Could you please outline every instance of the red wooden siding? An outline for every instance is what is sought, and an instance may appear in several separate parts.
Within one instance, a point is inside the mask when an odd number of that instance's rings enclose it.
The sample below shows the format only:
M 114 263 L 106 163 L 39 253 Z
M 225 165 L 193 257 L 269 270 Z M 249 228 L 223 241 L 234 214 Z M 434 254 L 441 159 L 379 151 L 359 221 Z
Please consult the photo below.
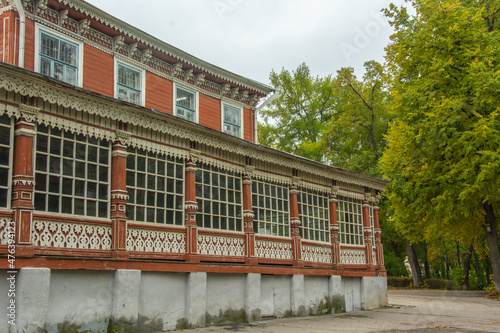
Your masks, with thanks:
M 38 36 L 35 36 L 35 22 L 29 19 L 26 19 L 25 30 L 25 57 L 24 62 L 25 68 L 30 70 L 34 70 L 35 56 L 35 38 Z
M 108 54 L 88 45 L 84 45 L 83 76 L 83 88 L 108 96 L 114 97 L 114 63 L 113 56 Z
M 221 131 L 221 100 L 217 99 L 204 95 L 200 93 L 199 96 L 199 124 Z
M 255 142 L 254 137 L 254 111 L 244 108 L 243 111 L 243 115 L 244 121 L 243 126 L 244 124 L 244 130 L 243 132 L 244 136 L 243 138 L 248 141 Z
M 165 112 L 173 115 L 173 82 L 146 71 L 146 107 Z

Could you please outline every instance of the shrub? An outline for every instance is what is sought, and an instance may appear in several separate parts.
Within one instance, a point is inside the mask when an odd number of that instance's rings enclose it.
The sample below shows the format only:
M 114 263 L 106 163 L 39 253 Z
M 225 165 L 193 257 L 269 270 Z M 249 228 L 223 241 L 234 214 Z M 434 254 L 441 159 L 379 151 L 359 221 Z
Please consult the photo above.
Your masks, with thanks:
M 453 285 L 451 281 L 438 279 L 426 279 L 425 282 L 426 286 L 430 289 L 449 290 L 453 290 Z
M 411 287 L 413 282 L 412 278 L 408 277 L 388 277 L 387 279 L 387 283 L 389 287 L 406 288 L 407 288 Z

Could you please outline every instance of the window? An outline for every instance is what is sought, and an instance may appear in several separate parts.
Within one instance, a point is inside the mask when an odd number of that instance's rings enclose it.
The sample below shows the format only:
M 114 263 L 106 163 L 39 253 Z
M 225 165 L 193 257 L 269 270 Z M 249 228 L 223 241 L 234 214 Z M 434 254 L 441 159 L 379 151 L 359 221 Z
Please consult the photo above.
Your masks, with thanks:
M 130 147 L 128 149 L 126 181 L 129 198 L 127 206 L 127 215 L 129 220 L 140 222 L 148 222 L 177 225 L 183 225 L 184 162 L 182 159 L 170 157 L 164 155 L 151 152 L 147 153 L 143 150 Z
M 73 85 L 78 85 L 78 58 L 79 46 L 64 39 L 40 30 L 39 63 L 39 71 L 43 74 Z
M 253 180 L 252 185 L 252 202 L 254 210 L 254 231 L 260 234 L 285 237 L 290 237 L 289 218 L 289 201 L 288 188 L 274 183 L 268 183 L 258 180 Z
M 364 245 L 363 236 L 362 206 L 362 204 L 360 200 L 353 199 L 345 197 L 339 197 L 337 204 L 337 217 L 340 228 L 340 244 L 357 245 Z
M 241 137 L 241 109 L 231 106 L 224 104 L 223 107 L 223 132 L 230 134 L 237 137 Z
M 0 207 L 9 207 L 9 200 L 10 198 L 9 191 L 11 163 L 12 133 L 12 122 L 8 115 L 4 114 L 5 115 L 0 116 Z
M 117 62 L 117 99 L 140 105 L 141 103 L 142 77 L 142 72 L 129 66 L 125 65 L 121 63 Z
M 176 87 L 175 106 L 175 115 L 176 115 L 187 120 L 195 122 L 196 120 L 196 96 L 195 92 L 180 87 Z
M 242 231 L 242 226 L 243 222 L 242 215 L 242 200 L 241 175 L 228 171 L 223 170 L 213 166 L 197 164 L 197 170 L 195 174 L 196 194 L 198 204 L 197 221 L 197 225 L 201 227 L 223 230 L 236 231 Z
M 108 202 L 110 159 L 110 145 L 108 141 L 73 133 L 42 125 L 38 125 L 36 139 L 35 188 L 35 210 L 105 218 L 108 218 Z
M 328 197 L 323 193 L 315 191 L 302 189 L 302 191 L 297 194 L 299 214 L 302 223 L 301 232 L 301 237 L 308 240 L 323 242 L 330 242 L 329 225 L 329 210 Z
M 374 220 L 374 214 L 373 203 L 370 203 L 369 210 L 369 218 L 371 230 L 371 241 L 372 245 L 375 245 Z

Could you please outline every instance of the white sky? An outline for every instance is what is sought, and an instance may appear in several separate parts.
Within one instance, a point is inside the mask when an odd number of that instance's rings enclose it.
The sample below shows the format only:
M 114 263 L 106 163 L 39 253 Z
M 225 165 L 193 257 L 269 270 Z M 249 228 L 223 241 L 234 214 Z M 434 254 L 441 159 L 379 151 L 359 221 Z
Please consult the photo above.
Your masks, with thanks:
M 269 75 L 272 69 L 278 72 L 282 69 L 295 70 L 303 61 L 308 65 L 313 75 L 325 76 L 329 74 L 336 75 L 336 71 L 342 67 L 353 67 L 358 77 L 363 76 L 363 62 L 373 59 L 383 63 L 384 48 L 389 42 L 389 36 L 392 30 L 380 10 L 390 4 L 391 0 L 145 0 L 138 2 L 134 0 L 87 0 L 87 1 L 114 16 L 168 43 L 203 60 L 248 78 L 270 85 Z M 401 4 L 403 0 L 393 0 L 397 4 Z

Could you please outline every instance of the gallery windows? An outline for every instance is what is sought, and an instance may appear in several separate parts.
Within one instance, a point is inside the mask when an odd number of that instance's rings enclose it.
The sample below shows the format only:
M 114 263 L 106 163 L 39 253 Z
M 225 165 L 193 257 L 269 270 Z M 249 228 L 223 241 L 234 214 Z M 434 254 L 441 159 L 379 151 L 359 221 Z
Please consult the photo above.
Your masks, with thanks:
M 303 189 L 297 194 L 299 215 L 301 222 L 301 236 L 305 239 L 313 241 L 326 242 L 330 242 L 329 225 L 329 210 L 328 197 L 325 193 L 304 189 Z
M 359 200 L 340 196 L 337 203 L 337 218 L 340 229 L 339 235 L 341 244 L 352 245 L 364 245 L 363 236 L 362 202 Z
M 9 192 L 10 176 L 9 174 L 11 169 L 12 163 L 11 151 L 12 145 L 12 121 L 10 117 L 6 114 L 0 116 L 0 206 L 5 208 L 9 206 L 9 201 L 10 197 Z
M 252 202 L 254 213 L 254 229 L 256 233 L 266 235 L 286 237 L 290 237 L 289 216 L 289 196 L 287 187 L 274 183 L 270 183 L 259 180 L 252 180 Z

